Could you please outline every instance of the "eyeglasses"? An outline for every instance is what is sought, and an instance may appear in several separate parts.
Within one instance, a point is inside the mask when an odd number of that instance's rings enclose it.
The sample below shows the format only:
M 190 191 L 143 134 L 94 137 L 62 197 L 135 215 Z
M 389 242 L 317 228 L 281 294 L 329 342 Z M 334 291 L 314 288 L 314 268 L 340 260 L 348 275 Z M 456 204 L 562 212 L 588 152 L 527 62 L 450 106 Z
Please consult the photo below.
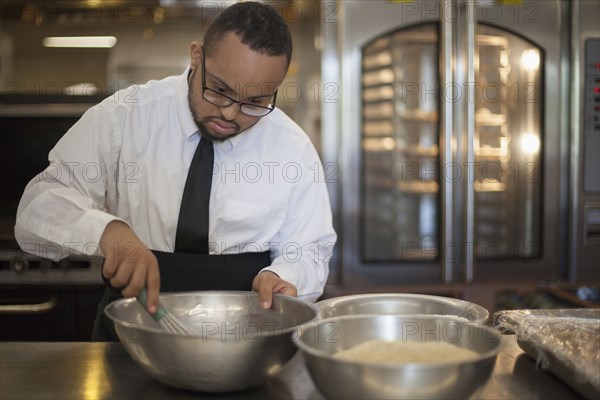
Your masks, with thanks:
M 238 101 L 214 89 L 207 87 L 206 82 L 206 71 L 205 64 L 204 49 L 202 49 L 202 90 L 203 98 L 210 103 L 219 107 L 228 107 L 233 104 L 236 103 L 240 105 L 240 112 L 246 115 L 254 117 L 264 117 L 272 111 L 274 110 L 277 95 L 277 91 L 273 94 L 272 101 L 269 99 L 263 100 L 259 98 L 257 102 L 263 103 L 261 105 Z

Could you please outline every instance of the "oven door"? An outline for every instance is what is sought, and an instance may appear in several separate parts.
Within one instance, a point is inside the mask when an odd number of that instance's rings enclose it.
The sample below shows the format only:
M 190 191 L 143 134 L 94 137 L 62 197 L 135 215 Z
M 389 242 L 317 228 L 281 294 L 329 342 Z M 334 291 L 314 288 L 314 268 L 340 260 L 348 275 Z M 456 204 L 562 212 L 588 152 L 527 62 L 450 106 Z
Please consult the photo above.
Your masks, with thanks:
M 340 108 L 342 116 L 339 132 L 340 169 L 345 172 L 341 180 L 342 244 L 343 271 L 340 278 L 343 286 L 448 283 L 464 284 L 565 279 L 566 224 L 562 210 L 566 210 L 567 176 L 565 114 L 568 99 L 565 75 L 565 4 L 556 1 L 500 2 L 474 2 L 458 0 L 398 2 L 381 0 L 365 2 L 340 2 L 341 97 Z
M 5 241 L 0 241 L 0 323 L 2 327 L 0 334 L 0 341 L 90 341 L 96 311 L 104 290 L 101 274 L 102 259 L 98 257 L 70 256 L 57 262 L 25 253 L 18 249 L 16 243 Z
M 3 156 L 0 160 L 0 165 L 5 177 L 0 195 L 0 282 L 0 340 L 21 341 L 25 340 L 46 341 L 81 341 L 90 340 L 95 314 L 104 289 L 101 277 L 101 259 L 76 256 L 68 257 L 58 262 L 31 255 L 20 250 L 14 236 L 15 217 L 20 198 L 27 183 L 48 165 L 48 153 L 59 139 L 80 117 L 87 108 L 100 99 L 85 99 L 88 103 L 74 103 L 74 98 L 67 96 L 45 96 L 41 94 L 19 96 L 2 93 L 0 112 L 0 133 L 3 145 Z
M 86 341 L 90 340 L 96 311 L 104 289 L 102 285 L 3 285 L 0 289 L 0 340 L 5 341 Z
M 0 334 L 0 341 L 90 341 L 96 311 L 104 290 L 101 274 L 102 259 L 98 257 L 70 256 L 57 262 L 25 253 L 18 249 L 16 243 L 5 241 L 0 241 L 0 323 L 2 327 Z

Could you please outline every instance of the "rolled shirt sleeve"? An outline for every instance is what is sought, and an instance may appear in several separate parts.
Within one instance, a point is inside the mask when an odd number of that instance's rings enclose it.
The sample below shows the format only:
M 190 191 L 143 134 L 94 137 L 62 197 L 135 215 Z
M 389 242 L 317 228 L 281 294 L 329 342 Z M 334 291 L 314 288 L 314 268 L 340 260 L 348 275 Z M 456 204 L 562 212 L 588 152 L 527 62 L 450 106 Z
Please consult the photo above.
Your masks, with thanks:
M 73 254 L 99 255 L 99 240 L 107 224 L 118 218 L 106 211 L 110 200 L 108 196 L 114 193 L 115 169 L 110 167 L 115 164 L 118 132 L 114 128 L 110 118 L 102 107 L 93 107 L 87 111 L 77 123 L 67 132 L 50 152 L 48 167 L 29 182 L 24 191 L 18 207 L 15 230 L 15 236 L 24 251 L 54 260 L 58 260 Z

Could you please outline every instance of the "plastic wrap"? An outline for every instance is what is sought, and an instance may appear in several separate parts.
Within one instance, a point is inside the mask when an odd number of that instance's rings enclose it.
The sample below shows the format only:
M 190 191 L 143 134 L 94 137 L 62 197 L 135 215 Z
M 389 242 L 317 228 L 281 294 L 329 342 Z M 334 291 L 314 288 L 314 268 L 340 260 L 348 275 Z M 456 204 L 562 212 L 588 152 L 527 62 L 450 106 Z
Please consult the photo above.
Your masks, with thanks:
M 496 328 L 514 333 L 520 346 L 525 352 L 536 360 L 539 367 L 544 370 L 549 370 L 585 397 L 595 399 L 600 397 L 600 309 L 566 309 L 564 310 L 519 310 L 501 311 L 494 314 L 494 323 Z

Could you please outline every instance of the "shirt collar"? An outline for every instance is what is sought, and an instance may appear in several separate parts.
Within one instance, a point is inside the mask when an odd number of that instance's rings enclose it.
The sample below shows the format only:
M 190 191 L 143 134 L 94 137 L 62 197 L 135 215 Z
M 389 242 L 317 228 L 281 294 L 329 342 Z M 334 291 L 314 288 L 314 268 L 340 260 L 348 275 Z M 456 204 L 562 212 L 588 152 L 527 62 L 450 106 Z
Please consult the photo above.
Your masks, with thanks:
M 227 150 L 232 151 L 237 147 L 241 145 L 247 140 L 250 135 L 256 135 L 259 131 L 263 129 L 262 127 L 265 122 L 269 117 L 269 115 L 263 117 L 254 125 L 248 129 L 232 138 L 225 140 L 222 144 Z
M 184 135 L 187 138 L 191 137 L 194 133 L 198 132 L 198 128 L 193 119 L 189 104 L 188 96 L 189 90 L 188 79 L 188 75 L 190 72 L 190 67 L 188 66 L 182 75 L 181 74 L 178 78 L 176 90 L 177 104 L 177 109 L 179 121 Z

